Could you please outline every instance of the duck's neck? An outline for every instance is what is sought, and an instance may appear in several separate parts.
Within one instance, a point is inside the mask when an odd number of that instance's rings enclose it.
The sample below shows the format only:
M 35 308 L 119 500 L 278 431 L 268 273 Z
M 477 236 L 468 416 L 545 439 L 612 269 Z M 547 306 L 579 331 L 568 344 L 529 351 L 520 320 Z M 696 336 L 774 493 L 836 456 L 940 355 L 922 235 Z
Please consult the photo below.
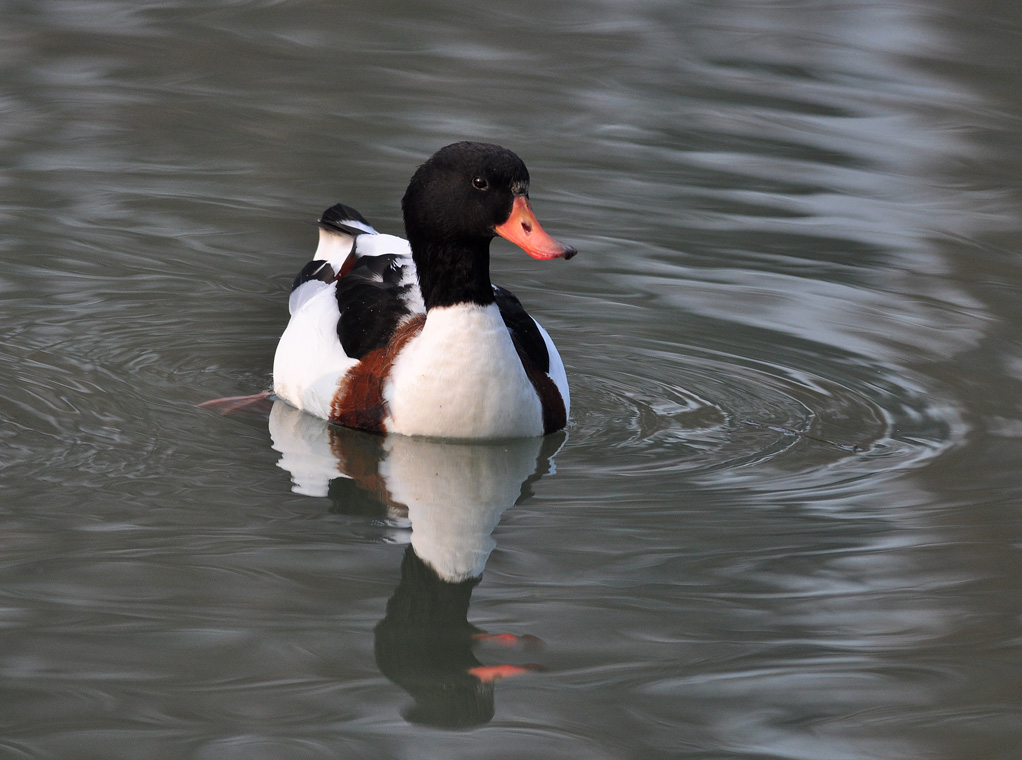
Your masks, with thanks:
M 413 246 L 413 258 L 415 262 L 421 291 L 426 309 L 468 303 L 488 305 L 495 301 L 489 275 L 489 250 L 490 238 L 480 240 L 457 243 L 446 242 L 442 244 L 427 242 Z

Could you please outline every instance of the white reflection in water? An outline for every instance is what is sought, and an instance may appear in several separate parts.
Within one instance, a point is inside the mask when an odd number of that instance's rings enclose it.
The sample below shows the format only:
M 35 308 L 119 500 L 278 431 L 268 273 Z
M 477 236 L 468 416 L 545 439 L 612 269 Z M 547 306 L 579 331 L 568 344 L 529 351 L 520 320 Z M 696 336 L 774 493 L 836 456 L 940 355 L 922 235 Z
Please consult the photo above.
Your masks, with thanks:
M 402 515 L 412 524 L 411 544 L 417 555 L 446 580 L 456 582 L 480 576 L 494 543 L 490 535 L 504 511 L 512 506 L 522 493 L 522 486 L 552 470 L 552 458 L 563 441 L 563 436 L 517 439 L 480 443 L 454 442 L 394 435 L 379 437 L 333 426 L 277 400 L 270 411 L 269 427 L 273 448 L 282 455 L 277 465 L 291 473 L 294 493 L 326 498 L 331 480 L 347 478 L 388 505 L 393 516 Z
M 462 443 L 392 435 L 383 438 L 333 426 L 276 400 L 270 412 L 269 427 L 273 448 L 282 454 L 277 465 L 290 472 L 295 493 L 320 497 L 329 496 L 331 482 L 345 479 L 386 505 L 390 521 L 405 520 L 411 527 L 411 542 L 401 566 L 401 580 L 387 606 L 387 616 L 375 627 L 376 660 L 383 673 L 414 696 L 416 704 L 406 714 L 410 720 L 445 726 L 465 726 L 487 721 L 493 716 L 493 683 L 498 679 L 539 669 L 536 664 L 484 666 L 472 652 L 477 644 L 491 640 L 532 649 L 535 639 L 508 635 L 490 636 L 467 621 L 471 590 L 478 584 L 495 543 L 491 534 L 505 510 L 513 506 L 530 484 L 553 469 L 552 458 L 564 441 L 564 435 L 478 443 Z

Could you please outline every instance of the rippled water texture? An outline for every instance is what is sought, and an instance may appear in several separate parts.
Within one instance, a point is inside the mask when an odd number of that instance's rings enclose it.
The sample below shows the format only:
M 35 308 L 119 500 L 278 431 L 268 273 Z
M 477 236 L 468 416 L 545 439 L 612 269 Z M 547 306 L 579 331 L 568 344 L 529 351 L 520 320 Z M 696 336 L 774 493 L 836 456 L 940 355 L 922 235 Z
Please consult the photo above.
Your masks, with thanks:
M 311 0 L 210 3 L 41 0 L 4 5 L 0 27 L 0 379 L 0 757 L 294 758 L 395 757 L 1016 759 L 1021 743 L 1022 459 L 1022 161 L 1022 12 L 1009 2 L 659 2 L 340 4 Z M 400 232 L 399 200 L 413 168 L 439 146 L 458 139 L 490 139 L 515 149 L 531 167 L 533 204 L 547 231 L 582 251 L 573 261 L 534 262 L 500 240 L 494 244 L 493 279 L 515 291 L 557 341 L 572 383 L 572 419 L 565 436 L 481 445 L 380 439 L 331 428 L 279 404 L 222 417 L 196 403 L 267 388 L 275 342 L 286 322 L 286 289 L 316 242 L 308 222 L 337 200 L 356 206 L 383 232 Z

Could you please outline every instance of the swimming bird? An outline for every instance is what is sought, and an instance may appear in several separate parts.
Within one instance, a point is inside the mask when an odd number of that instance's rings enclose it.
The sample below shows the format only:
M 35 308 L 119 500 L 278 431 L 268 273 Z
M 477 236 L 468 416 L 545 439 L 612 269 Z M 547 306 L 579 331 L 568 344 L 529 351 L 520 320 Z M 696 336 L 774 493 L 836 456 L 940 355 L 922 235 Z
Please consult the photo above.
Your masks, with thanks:
M 320 238 L 316 253 L 295 278 L 289 300 L 291 319 L 279 342 L 273 364 L 273 394 L 298 408 L 339 425 L 375 432 L 457 439 L 488 439 L 541 436 L 565 427 L 571 407 L 565 367 L 550 337 L 510 291 L 490 283 L 489 246 L 496 234 L 509 240 L 537 259 L 572 258 L 578 251 L 549 237 L 537 220 L 529 200 L 529 173 L 523 161 L 509 149 L 488 143 L 460 142 L 442 148 L 416 170 L 401 202 L 407 239 L 379 233 L 354 208 L 338 203 L 319 218 Z

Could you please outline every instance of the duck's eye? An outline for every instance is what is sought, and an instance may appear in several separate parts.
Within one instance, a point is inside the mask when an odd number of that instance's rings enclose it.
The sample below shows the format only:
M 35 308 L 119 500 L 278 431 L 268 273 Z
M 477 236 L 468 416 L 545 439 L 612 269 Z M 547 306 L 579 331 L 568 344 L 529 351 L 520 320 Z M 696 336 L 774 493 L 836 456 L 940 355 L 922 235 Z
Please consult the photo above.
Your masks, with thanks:
M 482 190 L 486 190 L 488 187 L 488 183 L 486 179 L 482 177 L 475 177 L 472 181 L 473 186 L 477 189 Z

